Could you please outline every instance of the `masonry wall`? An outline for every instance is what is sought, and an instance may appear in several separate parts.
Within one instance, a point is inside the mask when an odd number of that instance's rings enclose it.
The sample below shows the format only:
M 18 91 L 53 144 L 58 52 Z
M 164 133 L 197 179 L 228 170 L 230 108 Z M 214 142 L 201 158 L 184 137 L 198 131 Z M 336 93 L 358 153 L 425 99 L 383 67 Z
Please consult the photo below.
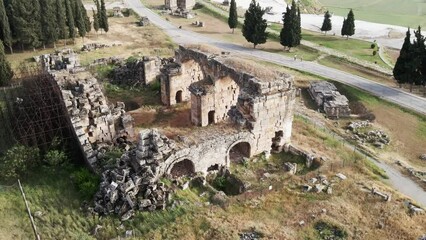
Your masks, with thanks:
M 176 105 L 176 95 L 178 91 L 182 91 L 182 101 L 189 101 L 191 97 L 188 88 L 190 84 L 199 81 L 204 78 L 204 75 L 199 64 L 193 60 L 189 60 L 180 64 L 180 69 L 174 69 L 173 71 L 178 73 L 171 73 L 169 72 L 161 76 L 161 80 L 162 100 L 163 104 L 168 105 Z

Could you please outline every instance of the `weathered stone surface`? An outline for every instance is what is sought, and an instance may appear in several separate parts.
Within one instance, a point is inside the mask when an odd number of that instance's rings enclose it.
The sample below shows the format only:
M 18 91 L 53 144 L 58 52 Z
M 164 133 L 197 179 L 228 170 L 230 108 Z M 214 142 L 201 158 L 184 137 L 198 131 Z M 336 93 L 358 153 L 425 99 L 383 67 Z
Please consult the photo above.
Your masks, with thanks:
M 314 100 L 319 108 L 322 108 L 328 117 L 334 118 L 345 117 L 349 117 L 351 112 L 348 99 L 343 95 L 340 94 L 337 89 L 332 83 L 325 81 L 315 81 L 317 82 L 312 82 L 308 90 L 311 96 Z

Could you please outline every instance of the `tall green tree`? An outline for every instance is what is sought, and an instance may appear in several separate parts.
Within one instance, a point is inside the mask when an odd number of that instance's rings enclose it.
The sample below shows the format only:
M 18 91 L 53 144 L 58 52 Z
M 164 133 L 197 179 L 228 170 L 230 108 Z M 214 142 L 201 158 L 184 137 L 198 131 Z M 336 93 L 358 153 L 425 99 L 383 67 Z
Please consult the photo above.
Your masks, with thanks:
M 341 30 L 341 35 L 344 36 L 346 35 L 347 22 L 345 17 L 343 20 L 343 22 Z
M 68 38 L 70 38 L 74 39 L 75 37 L 75 28 L 73 11 L 70 0 L 65 0 L 66 19 L 66 21 L 68 29 Z
M 55 0 L 55 4 L 56 26 L 56 30 L 58 35 L 58 39 L 66 39 L 67 37 L 66 26 L 67 28 L 66 21 L 66 14 L 64 2 L 63 0 Z
M 40 0 L 41 7 L 42 5 L 41 11 L 41 22 L 43 48 L 47 44 L 55 43 L 58 39 L 57 23 L 56 18 L 56 6 L 52 0 Z
M 325 32 L 325 34 L 332 29 L 331 17 L 331 13 L 330 15 L 329 11 L 326 11 L 325 15 L 324 13 L 324 18 L 323 23 L 321 29 L 321 31 Z
M 81 10 L 83 17 L 86 31 L 88 34 L 91 30 L 91 22 L 86 10 L 82 2 L 81 1 L 82 0 L 77 0 L 81 2 L 80 3 Z
M 4 48 L 3 43 L 0 39 L 0 86 L 5 86 L 9 84 L 13 76 L 13 72 L 9 63 L 6 59 L 4 51 Z
M 78 0 L 74 0 L 74 5 L 73 10 L 74 8 L 74 14 L 75 26 L 77 27 L 79 35 L 83 38 L 85 37 L 86 33 L 85 21 L 81 10 L 82 10 L 81 6 L 80 5 L 80 1 Z
M 11 53 L 13 54 L 13 43 L 12 34 L 5 6 L 2 0 L 0 0 L 0 40 L 3 41 L 4 45 L 8 46 Z
M 294 36 L 293 28 L 291 27 L 293 24 L 294 19 L 293 19 L 290 17 L 291 11 L 289 7 L 287 5 L 286 10 L 287 11 L 283 13 L 283 19 L 282 17 L 283 24 L 283 28 L 281 29 L 280 36 L 280 44 L 285 47 L 288 47 L 289 51 L 294 45 L 293 43 L 296 42 L 293 40 Z
M 232 29 L 232 33 L 234 33 L 234 29 L 236 28 L 238 24 L 238 20 L 237 7 L 236 2 L 235 0 L 231 0 L 229 12 L 228 24 L 231 29 Z
M 100 3 L 100 27 L 106 32 L 110 31 L 109 30 L 108 17 L 107 12 L 105 7 L 105 3 L 104 0 L 101 0 Z
M 98 32 L 99 28 L 100 28 L 99 23 L 98 12 L 97 14 L 93 8 L 92 7 L 93 17 L 93 27 L 96 33 Z
M 297 7 L 297 12 L 296 21 L 294 26 L 296 35 L 295 40 L 296 38 L 296 42 L 295 43 L 297 46 L 300 45 L 302 39 L 301 30 L 301 18 L 300 9 L 301 8 Z M 296 2 L 293 0 L 294 4 Z
M 355 31 L 355 20 L 354 15 L 352 9 L 351 9 L 348 14 L 346 20 L 344 20 L 344 23 L 341 30 L 342 36 L 346 36 L 348 40 L 349 36 L 350 36 L 354 35 Z
M 8 5 L 9 19 L 12 31 L 12 35 L 14 40 L 21 45 L 23 51 L 25 46 L 34 48 L 41 45 L 41 24 L 40 22 L 41 18 L 39 1 L 37 0 L 32 1 L 26 0 L 9 0 Z
M 296 5 L 295 1 L 292 1 L 292 4 L 290 9 L 287 5 L 286 11 L 283 15 L 283 27 L 280 33 L 280 42 L 284 47 L 288 47 L 289 50 L 293 47 L 300 45 L 301 37 L 301 26 L 300 11 L 298 7 Z
M 408 28 L 404 42 L 402 47 L 400 51 L 400 54 L 395 64 L 393 71 L 393 75 L 396 80 L 400 85 L 406 83 L 410 82 L 410 72 L 411 50 L 411 37 L 410 28 Z
M 426 82 L 426 75 L 424 75 L 422 70 L 424 57 L 426 55 L 425 40 L 424 36 L 421 33 L 421 27 L 419 26 L 417 30 L 418 31 L 414 31 L 415 38 L 412 45 L 411 54 L 411 61 L 412 75 L 411 77 L 412 81 L 412 85 L 424 85 Z
M 268 35 L 267 31 L 266 33 L 267 23 L 263 17 L 265 10 L 261 8 L 259 4 L 254 0 L 252 0 L 249 7 L 245 13 L 245 17 L 244 24 L 242 30 L 243 35 L 247 41 L 253 43 L 255 49 L 258 44 L 262 44 L 266 42 Z

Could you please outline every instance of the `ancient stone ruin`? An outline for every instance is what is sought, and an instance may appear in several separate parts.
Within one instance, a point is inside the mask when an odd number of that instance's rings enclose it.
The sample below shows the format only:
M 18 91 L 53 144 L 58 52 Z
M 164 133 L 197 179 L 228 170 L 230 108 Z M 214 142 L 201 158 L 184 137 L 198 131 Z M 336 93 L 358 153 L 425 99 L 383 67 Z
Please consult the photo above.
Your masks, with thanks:
M 195 0 L 165 0 L 165 8 L 173 11 L 178 9 L 185 10 L 192 10 L 195 5 Z
M 115 63 L 116 67 L 113 72 L 112 82 L 116 84 L 123 84 L 133 86 L 137 84 L 144 85 L 150 84 L 156 80 L 164 60 L 160 58 L 156 57 L 142 57 L 144 58 L 124 61 L 120 61 Z
M 337 89 L 333 84 L 326 81 L 316 81 L 312 82 L 308 90 L 312 98 L 317 105 L 319 109 L 323 110 L 326 114 L 326 116 L 332 118 L 349 117 L 351 113 L 348 100 L 345 96 L 340 94 Z
M 125 153 L 117 162 L 117 168 L 103 173 L 101 188 L 96 197 L 96 206 L 94 210 L 100 214 L 117 213 L 124 219 L 130 217 L 135 209 L 152 210 L 164 208 L 169 191 L 156 181 L 162 176 L 169 176 L 175 178 L 183 176 L 192 176 L 199 173 L 203 174 L 225 168 L 241 160 L 264 152 L 268 155 L 272 147 L 278 151 L 290 142 L 295 94 L 292 76 L 283 74 L 276 78 L 261 79 L 227 64 L 229 54 L 215 55 L 181 47 L 176 52 L 175 61 L 165 64 L 161 70 L 161 84 L 162 100 L 165 105 L 172 105 L 185 101 L 191 105 L 191 122 L 197 127 L 185 136 L 177 136 L 174 140 L 166 137 L 157 130 L 144 129 L 139 135 L 138 148 Z
M 68 111 L 71 124 L 84 156 L 90 166 L 94 167 L 98 159 L 99 149 L 103 144 L 111 145 L 119 138 L 123 138 L 129 140 L 133 140 L 133 120 L 131 116 L 125 113 L 124 108 L 124 103 L 118 103 L 115 105 L 109 105 L 96 78 L 87 72 L 71 73 L 64 71 L 52 72 L 61 90 L 63 100 Z
M 65 69 L 69 70 L 77 67 L 80 66 L 79 60 L 76 53 L 71 49 L 65 49 L 51 54 L 46 54 L 38 56 L 35 56 L 34 59 L 37 63 L 41 63 L 41 64 L 44 69 L 45 70 L 49 72 L 54 71 Z

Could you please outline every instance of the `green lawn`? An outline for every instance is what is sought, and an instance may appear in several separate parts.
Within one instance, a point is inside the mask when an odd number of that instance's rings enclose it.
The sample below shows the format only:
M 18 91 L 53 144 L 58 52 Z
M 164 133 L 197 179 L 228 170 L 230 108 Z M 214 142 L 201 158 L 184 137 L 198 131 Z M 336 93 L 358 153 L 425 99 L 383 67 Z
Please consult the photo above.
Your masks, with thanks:
M 354 9 L 355 19 L 357 19 L 380 23 L 397 25 L 405 27 L 409 26 L 416 27 L 419 25 L 426 28 L 426 1 L 416 0 L 356 0 L 320 0 L 321 4 L 327 9 L 337 15 L 346 16 L 350 8 Z

